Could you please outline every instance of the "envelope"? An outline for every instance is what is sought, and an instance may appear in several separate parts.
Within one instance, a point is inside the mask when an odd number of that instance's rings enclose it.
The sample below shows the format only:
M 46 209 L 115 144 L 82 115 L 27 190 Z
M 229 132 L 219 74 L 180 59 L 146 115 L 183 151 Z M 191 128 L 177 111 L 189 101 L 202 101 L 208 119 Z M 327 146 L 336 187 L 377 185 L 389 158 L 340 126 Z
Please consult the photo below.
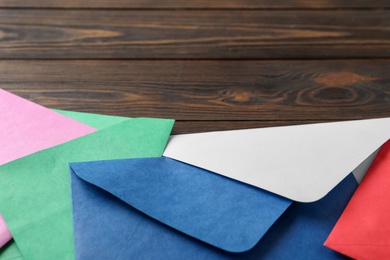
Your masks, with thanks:
M 2 216 L 0 214 L 0 248 L 5 245 L 8 241 L 12 239 L 12 236 L 8 229 L 4 220 Z
M 113 125 L 124 121 L 130 118 L 115 116 L 111 116 L 95 114 L 69 111 L 59 110 L 52 110 L 54 111 L 65 116 L 66 116 L 95 128 L 96 129 L 100 130 Z M 11 260 L 22 259 L 22 256 L 17 246 L 14 241 L 9 241 L 7 245 L 0 249 L 0 260 Z M 4 240 L 5 239 L 9 240 L 13 236 L 8 236 L 4 236 Z M 6 226 L 4 224 L 3 229 L 5 230 Z M 23 111 L 24 113 L 28 113 L 28 111 Z M 2 232 L 7 232 L 6 230 Z
M 23 257 L 20 252 L 16 244 L 13 240 L 11 240 L 2 248 L 0 250 L 0 259 L 3 260 L 19 260 L 23 259 Z
M 96 131 L 93 127 L 87 125 L 79 122 L 73 119 L 59 114 L 51 110 L 29 101 L 12 94 L 4 90 L 0 89 L 0 148 L 0 165 L 33 153 L 74 139 Z
M 29 259 L 72 259 L 74 255 L 70 192 L 70 178 L 68 168 L 68 161 L 77 161 L 127 158 L 145 156 L 161 156 L 173 124 L 173 120 L 159 119 L 136 118 L 127 120 L 96 132 L 57 146 L 35 153 L 4 165 L 0 167 L 0 210 L 7 223 L 16 243 L 24 258 Z
M 71 183 L 76 259 L 303 259 L 346 259 L 345 257 L 323 246 L 324 241 L 336 222 L 357 186 L 357 181 L 351 173 L 322 199 L 313 203 L 303 203 L 295 202 L 269 192 L 169 158 L 158 158 L 147 158 L 70 163 Z
M 172 136 L 163 155 L 225 176 L 263 189 L 295 201 L 304 202 L 312 202 L 321 199 L 352 171 L 372 154 L 384 143 L 390 138 L 390 118 L 373 119 L 314 124 L 228 131 L 178 135 Z
M 4 164 L 27 155 L 68 141 L 96 131 L 93 127 L 81 123 L 68 117 L 59 114 L 39 105 L 12 94 L 2 89 L 0 89 L 0 160 L 0 165 Z M 3 219 L 0 214 L 0 248 L 9 241 L 12 237 Z
M 326 246 L 346 255 L 356 259 L 390 259 L 390 207 L 389 200 L 390 194 L 389 190 L 390 182 L 390 141 L 387 141 L 382 147 L 363 180 L 325 243 Z

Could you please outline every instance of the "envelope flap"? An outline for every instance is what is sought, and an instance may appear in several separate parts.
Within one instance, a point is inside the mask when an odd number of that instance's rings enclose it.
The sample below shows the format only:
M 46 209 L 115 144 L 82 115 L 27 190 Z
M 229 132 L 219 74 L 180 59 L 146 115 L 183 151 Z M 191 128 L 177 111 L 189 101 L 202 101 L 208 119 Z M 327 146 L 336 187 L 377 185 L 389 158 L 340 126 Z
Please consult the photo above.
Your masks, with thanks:
M 71 170 L 82 179 L 107 191 L 130 205 L 153 218 L 186 234 L 217 247 L 230 252 L 243 252 L 253 247 L 291 203 L 291 201 L 265 191 L 256 188 L 171 159 L 162 157 L 163 158 L 148 158 L 90 162 L 70 164 Z
M 390 259 L 390 206 L 389 202 L 390 192 L 390 140 L 382 146 L 362 181 L 324 244 L 330 248 L 339 252 L 358 259 Z
M 0 116 L 0 148 L 0 165 L 44 149 L 63 143 L 96 131 L 93 127 L 86 125 L 71 118 L 64 116 L 39 105 L 14 95 L 4 90 L 0 89 L 0 106 L 1 111 Z
M 164 152 L 164 156 L 194 165 L 275 193 L 290 199 L 303 202 L 313 202 L 324 196 L 390 137 L 390 117 L 381 119 L 374 119 L 327 123 L 294 126 L 239 130 L 230 131 L 180 135 L 172 136 Z

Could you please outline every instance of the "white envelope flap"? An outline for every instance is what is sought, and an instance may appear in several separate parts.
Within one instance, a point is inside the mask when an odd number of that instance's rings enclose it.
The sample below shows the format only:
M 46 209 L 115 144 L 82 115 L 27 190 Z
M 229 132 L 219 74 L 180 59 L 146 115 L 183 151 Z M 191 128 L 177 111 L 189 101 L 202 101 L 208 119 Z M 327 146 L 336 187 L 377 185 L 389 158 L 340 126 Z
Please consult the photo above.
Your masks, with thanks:
M 163 155 L 187 163 L 188 163 L 272 192 L 296 201 L 305 202 L 313 202 L 323 197 L 385 142 L 390 138 L 390 117 L 380 119 L 373 119 L 277 127 L 202 133 L 177 135 L 172 136 Z

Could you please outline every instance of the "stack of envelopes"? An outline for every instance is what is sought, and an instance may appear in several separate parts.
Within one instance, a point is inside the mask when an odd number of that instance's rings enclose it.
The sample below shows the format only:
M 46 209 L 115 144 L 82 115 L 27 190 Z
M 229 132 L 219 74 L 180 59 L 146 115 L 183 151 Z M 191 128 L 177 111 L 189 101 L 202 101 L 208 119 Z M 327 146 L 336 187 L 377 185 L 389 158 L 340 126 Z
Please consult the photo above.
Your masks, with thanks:
M 193 134 L 170 136 L 174 121 L 166 119 L 116 117 L 65 111 L 52 111 L 0 89 L 0 184 L 0 211 L 5 221 L 0 220 L 0 259 L 348 259 L 347 256 L 359 259 L 386 259 L 390 257 L 390 230 L 387 221 L 390 216 L 390 207 L 387 201 L 390 182 L 390 142 L 383 145 L 390 137 L 390 118 Z

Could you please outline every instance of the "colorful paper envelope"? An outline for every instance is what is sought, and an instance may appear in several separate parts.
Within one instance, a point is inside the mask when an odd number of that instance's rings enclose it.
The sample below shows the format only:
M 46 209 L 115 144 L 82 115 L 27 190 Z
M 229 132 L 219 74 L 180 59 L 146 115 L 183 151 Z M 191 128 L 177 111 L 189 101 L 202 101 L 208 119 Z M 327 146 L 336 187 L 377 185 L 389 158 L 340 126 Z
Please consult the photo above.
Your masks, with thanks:
M 0 259 L 3 260 L 17 260 L 24 259 L 18 248 L 16 244 L 12 239 L 11 241 L 6 244 L 0 251 Z
M 2 89 L 0 89 L 0 160 L 1 165 L 22 157 L 36 152 L 74 139 L 96 131 L 97 130 L 92 127 L 57 113 L 39 105 L 12 94 Z M 12 237 L 3 219 L 0 214 L 0 248 L 9 241 Z
M 327 240 L 325 245 L 339 252 L 356 259 L 390 259 L 390 205 L 389 201 L 390 195 L 390 140 L 383 145 L 364 178 Z
M 94 114 L 68 111 L 58 110 L 53 110 L 56 112 L 86 124 L 100 130 L 113 125 L 124 121 L 130 119 L 125 117 L 111 116 Z M 23 259 L 23 258 L 15 242 L 11 240 L 4 248 L 0 249 L 0 260 L 10 260 Z
M 172 136 L 163 155 L 225 176 L 263 189 L 293 200 L 303 202 L 313 202 L 323 197 L 351 172 L 371 155 L 385 142 L 390 138 L 390 118 L 349 121 L 304 125 L 241 130 L 180 135 Z
M 253 211 L 237 211 L 228 203 L 238 204 L 229 198 L 225 202 L 217 196 L 228 197 L 229 192 L 245 196 L 245 191 L 236 192 L 233 184 L 234 180 L 217 175 L 203 168 L 180 163 L 166 158 L 81 163 L 72 166 L 72 189 L 76 243 L 76 254 L 79 259 L 96 257 L 95 248 L 99 255 L 121 257 L 128 255 L 135 257 L 150 257 L 159 255 L 163 258 L 178 258 L 186 251 L 186 258 L 225 258 L 244 257 L 248 258 L 289 259 L 302 256 L 314 259 L 331 259 L 342 257 L 325 248 L 323 243 L 343 210 L 349 199 L 373 158 L 385 135 L 383 128 L 388 126 L 390 119 L 370 120 L 373 125 L 367 126 L 367 121 L 331 123 L 293 127 L 291 139 L 305 133 L 314 146 L 308 144 L 301 146 L 308 150 L 301 152 L 295 142 L 285 144 L 285 150 L 291 151 L 295 149 L 300 153 L 298 165 L 309 164 L 304 175 L 309 175 L 308 169 L 321 182 L 319 176 L 323 176 L 325 184 L 335 182 L 316 202 L 308 203 L 293 202 L 286 211 L 280 210 L 266 221 L 262 221 L 263 226 L 246 218 L 255 215 L 262 219 L 262 214 L 271 208 L 280 206 L 267 191 L 258 189 L 257 196 L 261 197 L 264 203 Z M 191 145 L 187 147 L 180 142 L 173 142 L 176 147 L 187 150 L 195 146 L 191 143 L 195 140 L 206 146 L 211 145 L 207 141 L 211 139 L 237 144 L 243 137 L 245 145 L 236 147 L 236 152 L 229 151 L 236 146 L 217 142 L 211 144 L 223 146 L 218 149 L 202 150 L 202 166 L 219 157 L 218 165 L 228 164 L 244 176 L 253 170 L 255 165 L 264 160 L 262 156 L 254 156 L 253 152 L 262 155 L 258 139 L 265 140 L 259 133 L 260 129 L 254 130 L 218 132 L 199 135 L 200 139 L 192 139 L 193 135 L 188 135 Z M 347 163 L 338 157 L 336 162 L 331 162 L 332 156 L 323 156 L 333 151 L 320 152 L 322 157 L 318 158 L 318 152 L 327 145 L 315 146 L 320 143 L 314 138 L 323 136 L 318 132 L 337 133 L 336 141 L 345 140 L 337 146 L 333 146 L 334 153 L 340 156 L 340 150 L 348 154 L 343 154 Z M 312 191 L 313 180 L 306 181 L 301 179 L 295 187 L 303 190 L 290 189 L 293 195 L 299 197 L 305 201 L 313 199 L 320 194 Z M 286 159 L 282 155 L 286 152 L 269 151 L 282 166 L 284 178 L 288 179 L 300 169 L 291 164 L 286 167 Z M 338 164 L 343 169 L 355 169 L 356 177 L 347 172 L 325 173 L 324 168 L 331 170 L 335 168 L 326 164 Z M 109 229 L 123 231 L 123 235 L 113 232 L 109 238 L 117 237 L 115 245 L 105 244 L 112 239 L 104 239 L 101 234 L 110 234 Z M 172 155 L 172 142 L 178 136 L 173 136 L 163 154 Z M 376 145 L 356 138 L 373 134 L 377 138 L 370 138 Z M 136 184 L 135 190 L 129 188 L 129 194 L 120 186 L 125 183 Z M 122 202 L 118 202 L 112 210 L 110 205 L 115 199 L 107 193 L 115 194 Z M 353 133 L 343 134 L 343 131 L 353 131 L 353 125 L 362 127 Z M 170 230 L 163 244 L 157 239 Z M 273 150 L 276 146 L 260 146 L 266 150 Z M 252 191 L 254 187 L 244 185 L 239 188 L 247 189 Z M 240 229 L 231 224 L 231 219 L 235 219 Z M 213 138 L 202 140 L 203 136 L 211 134 Z M 246 155 L 250 157 L 251 161 L 241 161 Z M 99 229 L 95 229 L 99 222 L 104 223 Z M 212 182 L 205 176 L 213 175 Z M 142 251 L 143 247 L 149 247 L 148 252 Z M 281 128 L 268 128 L 280 132 Z M 348 148 L 342 146 L 348 144 L 354 145 Z M 281 210 L 289 204 L 281 204 Z M 144 234 L 139 241 L 140 232 Z M 103 238 L 94 241 L 97 236 Z M 254 232 L 245 233 L 246 229 Z M 123 224 L 125 218 L 130 220 Z M 281 142 L 273 137 L 276 143 Z M 132 244 L 125 249 L 127 243 Z M 137 187 L 139 181 L 143 184 Z M 322 139 L 325 143 L 330 140 Z M 381 131 L 374 131 L 379 127 Z M 90 216 L 93 211 L 95 217 Z M 177 218 L 171 216 L 177 214 Z
M 71 118 L 64 116 L 39 105 L 12 94 L 4 90 L 0 89 L 0 157 L 0 165 L 33 153 L 68 141 L 96 131 L 93 127 L 87 125 L 79 122 Z
M 3 111 L 21 110 L 15 114 L 0 115 L 0 131 L 12 129 L 8 134 L 18 149 L 9 148 L 5 154 L 18 159 L 0 167 L 0 209 L 18 245 L 8 244 L 7 254 L 0 253 L 0 259 L 17 257 L 18 247 L 26 259 L 93 259 L 131 258 L 138 259 L 296 259 L 303 257 L 310 259 L 343 259 L 344 257 L 322 245 L 348 202 L 379 148 L 390 136 L 390 118 L 283 127 L 219 132 L 172 136 L 164 154 L 168 157 L 161 157 L 172 126 L 173 120 L 155 119 L 130 119 L 62 112 L 90 125 L 91 132 L 99 126 L 105 129 L 69 142 L 66 138 L 58 143 L 65 143 L 49 149 L 55 144 L 47 143 L 45 137 L 56 136 L 64 130 L 58 114 L 0 90 L 0 98 L 5 100 L 0 106 Z M 26 133 L 32 134 L 34 140 L 45 140 L 31 144 L 23 139 Z M 36 112 L 28 118 L 20 113 L 27 110 Z M 73 207 L 74 237 L 72 231 L 71 192 Z M 41 118 L 51 119 L 43 126 L 38 123 Z M 0 138 L 0 144 L 7 148 L 7 139 Z M 26 147 L 27 153 L 20 153 L 21 147 Z M 75 127 L 70 133 L 77 133 L 79 128 Z M 35 121 L 26 125 L 27 118 Z M 6 109 L 16 103 L 12 110 Z M 72 162 L 69 172 L 68 162 Z M 69 180 L 71 175 L 71 191 Z
M 111 159 L 151 156 L 161 156 L 173 124 L 173 120 L 137 118 L 131 119 L 69 142 L 44 150 L 1 166 L 0 171 L 0 209 L 5 219 L 17 245 L 23 256 L 27 259 L 72 259 L 74 255 L 71 208 L 69 162 L 76 161 Z
M 324 247 L 323 243 L 340 215 L 357 185 L 355 177 L 350 174 L 322 199 L 313 203 L 297 203 L 260 189 L 169 158 L 147 158 L 75 163 L 71 163 L 73 212 L 76 259 L 125 259 L 292 259 L 344 259 L 344 257 Z
M 4 220 L 2 216 L 0 214 L 0 247 L 4 246 L 6 243 L 12 239 L 12 236 L 8 229 Z

